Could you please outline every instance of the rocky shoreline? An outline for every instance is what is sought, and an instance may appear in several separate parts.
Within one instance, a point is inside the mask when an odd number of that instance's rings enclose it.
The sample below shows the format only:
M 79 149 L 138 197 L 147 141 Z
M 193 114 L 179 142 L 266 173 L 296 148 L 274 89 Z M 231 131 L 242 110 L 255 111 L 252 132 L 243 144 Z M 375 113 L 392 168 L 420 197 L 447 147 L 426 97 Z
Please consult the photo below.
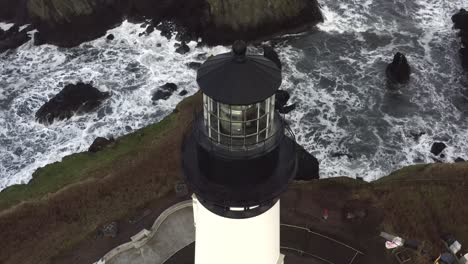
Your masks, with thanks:
M 142 129 L 116 140 L 100 139 L 88 152 L 75 154 L 38 170 L 29 184 L 12 186 L 0 192 L 0 237 L 9 242 L 0 253 L 0 263 L 51 263 L 52 259 L 66 252 L 70 252 L 84 241 L 94 241 L 95 232 L 103 225 L 119 219 L 124 219 L 145 208 L 149 203 L 158 204 L 158 200 L 165 196 L 174 194 L 177 183 L 181 181 L 180 170 L 180 148 L 184 133 L 189 126 L 194 110 L 201 106 L 200 96 L 196 95 L 188 98 L 181 102 L 174 112 L 159 123 Z M 468 178 L 466 163 L 425 165 L 410 166 L 372 183 L 367 183 L 357 180 L 340 178 L 324 180 L 301 181 L 310 179 L 312 162 L 306 161 L 302 167 L 305 178 L 298 179 L 297 184 L 312 192 L 325 193 L 324 206 L 331 201 L 327 198 L 334 197 L 344 209 L 353 204 L 371 203 L 376 212 L 385 215 L 377 223 L 372 222 L 375 228 L 384 228 L 388 231 L 437 242 L 437 234 L 446 230 L 457 234 L 461 241 L 468 241 L 468 234 L 464 231 L 462 223 L 468 212 L 457 205 L 468 202 L 463 190 Z M 455 205 L 448 208 L 438 206 L 449 201 Z M 406 225 L 414 221 L 425 225 Z M 435 224 L 440 225 L 440 229 L 434 229 Z M 434 215 L 435 219 L 427 218 Z
M 253 40 L 277 33 L 295 29 L 307 25 L 314 25 L 324 20 L 317 0 L 276 0 L 272 1 L 258 0 L 253 1 L 247 0 L 197 0 L 187 1 L 183 0 L 169 1 L 134 0 L 77 0 L 72 2 L 60 0 L 47 1 L 35 0 L 0 0 L 0 21 L 12 22 L 18 24 L 32 24 L 38 31 L 35 38 L 40 39 L 39 43 L 48 43 L 65 47 L 71 47 L 104 35 L 107 30 L 117 25 L 126 19 L 133 22 L 141 22 L 148 21 L 147 30 L 156 27 L 162 27 L 168 36 L 176 32 L 185 40 L 198 40 L 200 37 L 205 44 L 212 45 L 231 43 L 236 39 Z

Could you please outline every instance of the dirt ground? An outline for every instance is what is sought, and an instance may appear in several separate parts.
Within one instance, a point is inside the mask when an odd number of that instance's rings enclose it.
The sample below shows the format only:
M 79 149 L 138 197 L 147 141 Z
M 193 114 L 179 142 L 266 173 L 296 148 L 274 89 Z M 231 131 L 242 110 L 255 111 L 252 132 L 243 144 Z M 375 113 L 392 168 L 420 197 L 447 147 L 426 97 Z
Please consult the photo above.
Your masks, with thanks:
M 366 204 L 362 204 L 358 202 L 352 202 L 354 207 L 366 208 L 369 213 L 365 220 L 358 222 L 346 222 L 343 217 L 343 210 L 352 206 L 346 200 L 350 193 L 346 188 L 315 191 L 305 188 L 303 184 L 293 185 L 281 198 L 281 220 L 283 224 L 309 228 L 313 231 L 336 240 L 353 248 L 353 249 L 338 244 L 330 240 L 317 236 L 310 236 L 307 231 L 281 226 L 281 246 L 292 248 L 308 253 L 299 255 L 296 251 L 282 249 L 291 263 L 310 263 L 314 261 L 318 263 L 326 263 L 306 254 L 316 255 L 333 263 L 361 263 L 365 264 L 378 263 L 393 263 L 385 260 L 387 254 L 383 248 L 383 241 L 378 236 L 378 228 L 381 218 L 380 212 Z M 178 198 L 172 193 L 140 210 L 133 218 L 143 215 L 145 211 L 151 210 L 151 214 L 147 215 L 136 224 L 129 223 L 129 218 L 119 220 L 119 235 L 115 238 L 104 238 L 90 237 L 68 252 L 63 253 L 52 262 L 58 264 L 78 264 L 93 263 L 113 248 L 129 241 L 131 236 L 145 228 L 149 228 L 163 210 L 185 198 Z M 177 261 L 183 260 L 188 263 L 191 258 L 187 253 L 178 255 Z M 323 209 L 328 208 L 329 216 L 328 220 L 322 219 Z M 364 254 L 359 254 L 354 249 L 359 250 Z M 190 256 L 194 252 L 189 252 Z

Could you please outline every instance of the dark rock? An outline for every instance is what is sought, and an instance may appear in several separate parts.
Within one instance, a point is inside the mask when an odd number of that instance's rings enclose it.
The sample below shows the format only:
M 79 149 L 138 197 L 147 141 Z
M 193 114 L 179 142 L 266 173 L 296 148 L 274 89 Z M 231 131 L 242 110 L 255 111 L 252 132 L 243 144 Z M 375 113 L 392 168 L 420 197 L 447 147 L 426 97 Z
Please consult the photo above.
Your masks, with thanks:
M 331 154 L 331 157 L 334 158 L 340 158 L 345 156 L 346 157 L 349 159 L 352 159 L 353 158 L 352 155 L 351 155 L 347 153 L 339 152 L 335 152 Z
M 174 34 L 178 40 L 187 42 L 191 39 L 202 38 L 208 45 L 229 44 L 238 39 L 252 40 L 280 33 L 304 31 L 324 20 L 317 0 L 275 1 L 274 5 L 268 0 L 263 0 L 251 2 L 239 2 L 235 0 L 173 0 L 169 1 L 139 0 L 118 1 L 114 0 L 79 0 L 54 2 L 39 0 L 0 0 L 0 17 L 13 17 L 19 4 L 29 20 L 33 21 L 43 36 L 47 43 L 68 47 L 103 36 L 108 29 L 116 26 L 126 17 L 133 21 L 151 20 L 153 25 L 160 21 L 171 21 L 174 27 L 167 27 L 160 33 L 170 39 Z
M 28 0 L 0 0 L 0 21 L 5 21 L 12 22 L 20 24 L 28 24 L 31 22 L 28 13 Z
M 173 35 L 176 31 L 176 25 L 174 22 L 170 21 L 163 21 L 156 26 L 156 30 L 157 29 L 161 32 L 160 35 L 167 38 L 169 40 L 171 39 Z
M 106 92 L 102 92 L 95 88 L 89 84 L 79 83 L 75 85 L 69 83 L 63 90 L 40 108 L 36 114 L 36 119 L 41 123 L 48 124 L 52 123 L 55 119 L 63 120 L 64 119 L 68 119 L 76 113 L 78 114 L 90 112 L 96 110 L 101 105 L 104 100 L 110 96 L 110 93 Z
M 437 142 L 433 143 L 433 144 L 431 148 L 431 153 L 435 155 L 436 156 L 437 156 L 447 147 L 446 144 L 445 144 L 441 142 Z
M 315 179 L 319 179 L 319 163 L 317 159 L 312 155 L 306 151 L 303 147 L 296 143 L 298 160 L 298 171 L 295 180 L 302 180 L 306 181 Z
M 154 32 L 155 29 L 154 26 L 150 25 L 146 28 L 145 32 L 147 36 L 148 35 L 149 35 Z
M 196 62 L 191 62 L 186 65 L 191 69 L 196 70 L 197 70 L 201 67 L 202 63 Z
M 190 51 L 190 47 L 184 42 L 182 42 L 181 46 L 176 49 L 176 52 L 180 54 L 185 54 L 189 52 Z
M 402 53 L 398 52 L 395 55 L 392 63 L 387 66 L 386 73 L 388 78 L 391 82 L 396 83 L 403 84 L 408 82 L 410 78 L 411 70 L 406 58 Z
M 39 46 L 45 44 L 46 42 L 40 33 L 41 32 L 35 32 L 33 36 L 34 42 L 32 43 L 36 46 Z
M 295 104 L 285 106 L 280 108 L 278 111 L 279 111 L 279 113 L 283 114 L 287 114 L 291 112 L 296 109 L 296 103 L 293 103 Z
M 277 92 L 276 90 L 275 101 L 275 105 L 277 109 L 279 109 L 285 106 L 289 100 L 290 98 L 290 93 L 284 90 L 278 90 Z
M 130 132 L 134 129 L 130 126 L 125 126 L 125 127 L 126 132 Z
M 468 70 L 468 48 L 461 48 L 459 52 L 462 63 L 462 67 L 466 70 Z
M 279 69 L 282 69 L 282 64 L 279 58 L 279 56 L 276 52 L 271 46 L 265 46 L 267 45 L 263 46 L 264 56 L 265 57 L 269 59 L 275 63 Z
M 460 157 L 459 157 L 457 158 L 456 158 L 454 162 L 458 163 L 463 162 L 465 162 L 465 159 L 464 159 Z
M 30 28 L 25 29 L 19 32 L 19 28 L 16 24 L 9 29 L 8 30 L 3 32 L 0 37 L 0 54 L 10 49 L 14 49 L 22 45 L 30 40 L 30 38 L 27 33 L 30 29 Z
M 464 31 L 460 31 L 459 35 L 461 39 L 461 43 L 463 44 L 463 47 L 467 48 L 468 46 L 468 30 L 462 30 Z
M 275 107 L 280 113 L 285 114 L 286 114 L 292 111 L 297 107 L 296 103 L 289 105 L 287 105 L 288 102 L 290 98 L 290 94 L 286 91 L 282 90 L 278 90 L 276 93 L 275 100 Z
M 420 137 L 426 134 L 425 132 L 421 132 L 411 131 L 410 134 L 416 142 L 417 141 L 421 138 Z
M 161 43 L 157 43 L 156 45 L 157 47 L 161 47 L 163 45 Z
M 110 41 L 115 39 L 115 36 L 113 34 L 109 34 L 106 38 L 107 40 L 111 40 Z
M 166 84 L 162 86 L 154 93 L 153 92 L 152 100 L 154 101 L 163 100 L 167 100 L 178 88 L 176 84 L 172 83 L 166 83 Z
M 116 140 L 112 139 L 114 138 L 108 139 L 102 137 L 97 137 L 89 148 L 88 151 L 94 153 L 101 151 L 111 144 Z
M 453 15 L 451 19 L 454 24 L 454 28 L 464 30 L 468 30 L 468 11 L 467 11 L 464 9 L 460 9 L 460 11 L 454 15 Z
M 182 90 L 179 94 L 179 96 L 184 96 L 188 94 L 188 91 L 184 90 Z
M 29 15 L 33 23 L 41 34 L 46 43 L 52 44 L 64 47 L 72 47 L 97 38 L 105 36 L 107 30 L 116 26 L 123 21 L 124 9 L 129 4 L 122 1 L 83 0 L 65 1 L 45 2 L 41 0 L 28 0 L 28 9 Z

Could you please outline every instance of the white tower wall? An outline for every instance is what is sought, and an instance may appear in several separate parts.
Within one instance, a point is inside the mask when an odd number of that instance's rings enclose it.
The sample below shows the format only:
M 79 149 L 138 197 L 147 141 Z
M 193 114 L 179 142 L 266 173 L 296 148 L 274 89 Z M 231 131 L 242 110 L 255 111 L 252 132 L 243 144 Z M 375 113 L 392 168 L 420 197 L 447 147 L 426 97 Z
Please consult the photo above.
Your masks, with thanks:
M 280 218 L 279 201 L 269 210 L 258 216 L 245 219 L 234 219 L 222 217 L 213 213 L 204 207 L 197 199 L 194 194 L 193 199 L 194 218 L 196 231 L 195 254 L 195 264 L 283 264 L 284 256 L 280 254 Z

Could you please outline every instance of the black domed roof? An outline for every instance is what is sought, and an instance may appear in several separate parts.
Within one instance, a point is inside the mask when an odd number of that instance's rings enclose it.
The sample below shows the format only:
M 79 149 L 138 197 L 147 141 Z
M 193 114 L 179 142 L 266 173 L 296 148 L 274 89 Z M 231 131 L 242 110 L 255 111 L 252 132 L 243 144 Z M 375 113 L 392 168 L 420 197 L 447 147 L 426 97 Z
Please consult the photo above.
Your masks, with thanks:
M 233 105 L 247 105 L 263 101 L 274 95 L 279 88 L 282 82 L 281 71 L 273 62 L 261 55 L 246 55 L 246 47 L 245 43 L 237 41 L 233 46 L 233 51 L 208 58 L 198 70 L 197 81 L 202 92 L 217 102 Z

